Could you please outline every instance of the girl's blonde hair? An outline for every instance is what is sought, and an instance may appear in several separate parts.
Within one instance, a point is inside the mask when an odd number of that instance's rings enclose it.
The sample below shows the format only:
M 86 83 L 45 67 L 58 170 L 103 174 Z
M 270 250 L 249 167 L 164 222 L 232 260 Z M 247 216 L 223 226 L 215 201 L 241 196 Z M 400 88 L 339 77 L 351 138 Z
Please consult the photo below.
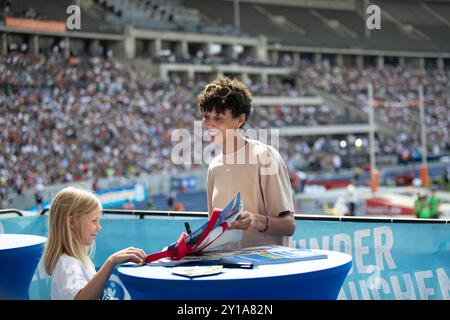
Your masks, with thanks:
M 57 193 L 52 203 L 49 211 L 48 226 L 49 229 L 48 238 L 44 254 L 44 263 L 46 274 L 51 275 L 61 255 L 66 254 L 79 260 L 87 267 L 92 263 L 88 255 L 89 248 L 85 246 L 82 237 L 84 217 L 96 209 L 101 209 L 101 203 L 97 197 L 89 191 L 74 187 L 66 187 Z M 73 223 L 78 227 L 72 230 L 71 223 L 71 218 Z

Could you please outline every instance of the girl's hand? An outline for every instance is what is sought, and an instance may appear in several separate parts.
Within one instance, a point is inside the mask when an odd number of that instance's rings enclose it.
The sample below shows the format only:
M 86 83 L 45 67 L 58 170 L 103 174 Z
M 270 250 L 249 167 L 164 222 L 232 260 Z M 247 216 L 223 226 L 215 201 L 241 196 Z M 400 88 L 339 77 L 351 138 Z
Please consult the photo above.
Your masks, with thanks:
M 146 254 L 142 249 L 135 248 L 133 247 L 129 247 L 127 248 L 117 252 L 110 256 L 110 260 L 112 261 L 114 265 L 120 264 L 126 262 L 133 262 L 138 263 L 142 262 L 145 258 Z

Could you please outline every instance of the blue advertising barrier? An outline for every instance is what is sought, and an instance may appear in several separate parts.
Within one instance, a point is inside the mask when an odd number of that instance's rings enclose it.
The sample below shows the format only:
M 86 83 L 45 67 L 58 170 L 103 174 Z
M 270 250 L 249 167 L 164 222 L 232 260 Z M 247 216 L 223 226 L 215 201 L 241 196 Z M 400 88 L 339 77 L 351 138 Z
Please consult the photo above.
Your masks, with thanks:
M 146 201 L 148 196 L 147 194 L 145 185 L 141 183 L 137 183 L 136 185 L 125 186 L 107 189 L 102 189 L 96 192 L 97 197 L 99 198 L 102 204 L 103 208 L 122 207 L 128 199 L 129 200 L 134 203 L 141 203 Z M 49 208 L 51 203 L 50 201 L 44 201 L 42 205 L 43 209 Z M 27 210 L 37 212 L 38 208 L 36 205 Z
M 196 178 L 193 176 L 182 176 L 180 177 L 172 177 L 171 180 L 171 190 L 183 192 L 194 192 L 196 189 Z
M 395 300 L 403 300 L 408 299 L 417 300 L 433 300 L 450 299 L 450 224 L 392 222 L 363 222 L 313 221 L 303 220 L 297 222 L 297 228 L 294 238 L 296 247 L 305 248 L 317 248 L 345 252 L 353 256 L 353 266 L 349 273 L 340 293 L 339 299 L 360 300 L 384 299 Z
M 123 206 L 128 199 L 134 203 L 139 202 L 145 202 L 147 199 L 146 187 L 142 184 L 137 184 L 135 185 L 100 190 L 96 193 L 102 204 L 103 208 L 108 208 L 120 206 Z
M 334 250 L 350 254 L 353 258 L 353 266 L 348 275 L 339 295 L 339 299 L 358 300 L 387 299 L 450 300 L 450 223 L 429 223 L 400 220 L 391 222 L 381 222 L 363 218 L 357 221 L 339 221 L 335 219 L 319 220 L 302 216 L 296 220 L 297 228 L 293 237 L 295 246 L 302 248 L 317 248 L 327 250 Z M 205 218 L 181 217 L 147 217 L 143 219 L 134 218 L 102 217 L 102 229 L 98 236 L 93 260 L 98 269 L 111 254 L 126 247 L 131 246 L 142 248 L 148 253 L 161 250 L 165 246 L 175 241 L 184 229 L 184 221 L 188 220 L 194 230 L 205 222 Z M 11 218 L 0 220 L 0 232 L 33 234 L 47 236 L 47 216 Z M 40 262 L 30 287 L 30 299 L 50 299 L 50 282 Z M 129 299 L 129 295 L 115 272 L 108 283 L 108 291 L 117 299 Z

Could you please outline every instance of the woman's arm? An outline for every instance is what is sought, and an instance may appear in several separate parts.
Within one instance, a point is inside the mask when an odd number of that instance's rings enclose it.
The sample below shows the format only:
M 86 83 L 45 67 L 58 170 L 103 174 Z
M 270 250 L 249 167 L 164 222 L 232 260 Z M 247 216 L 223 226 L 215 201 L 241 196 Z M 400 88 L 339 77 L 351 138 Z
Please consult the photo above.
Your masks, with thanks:
M 130 261 L 138 263 L 142 261 L 145 257 L 145 254 L 143 250 L 131 247 L 117 252 L 109 257 L 106 261 L 101 268 L 87 285 L 82 289 L 77 294 L 74 299 L 77 300 L 96 300 L 100 298 L 108 280 L 110 277 L 116 265 L 125 262 Z

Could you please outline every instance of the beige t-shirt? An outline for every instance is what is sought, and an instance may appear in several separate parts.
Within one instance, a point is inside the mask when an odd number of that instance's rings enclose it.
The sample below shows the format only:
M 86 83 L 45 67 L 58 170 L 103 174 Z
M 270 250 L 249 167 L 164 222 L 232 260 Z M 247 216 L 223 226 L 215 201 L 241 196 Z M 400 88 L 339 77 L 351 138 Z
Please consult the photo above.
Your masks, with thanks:
M 244 203 L 244 208 L 250 212 L 263 215 L 276 216 L 285 211 L 294 212 L 294 208 L 288 171 L 280 155 L 276 149 L 257 140 L 245 139 L 247 143 L 234 153 L 226 154 L 221 153 L 211 161 L 208 170 L 207 184 L 208 210 L 210 215 L 214 208 L 224 208 L 233 197 L 239 192 Z M 290 246 L 292 241 L 291 237 L 262 233 L 252 228 L 243 231 L 242 241 L 233 247 L 240 248 L 262 245 L 274 244 Z

